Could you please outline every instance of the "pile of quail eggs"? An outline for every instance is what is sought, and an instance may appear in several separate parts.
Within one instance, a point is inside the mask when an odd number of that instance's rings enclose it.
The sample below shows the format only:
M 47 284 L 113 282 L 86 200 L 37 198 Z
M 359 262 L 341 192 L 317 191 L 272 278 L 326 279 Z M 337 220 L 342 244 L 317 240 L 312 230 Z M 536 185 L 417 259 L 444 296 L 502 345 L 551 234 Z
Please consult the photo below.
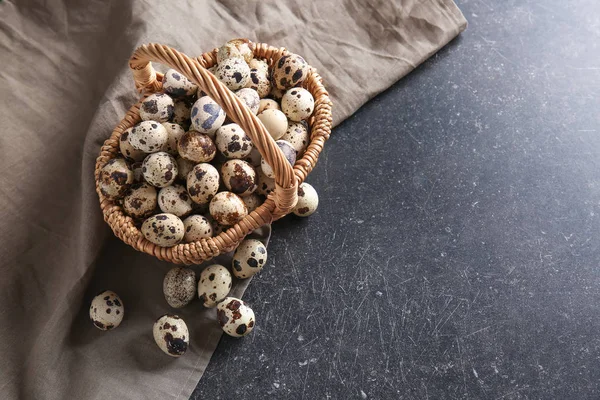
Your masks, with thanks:
M 120 138 L 120 156 L 112 159 L 102 168 L 99 179 L 101 192 L 122 206 L 124 212 L 133 219 L 147 240 L 159 246 L 168 247 L 215 236 L 241 220 L 258 207 L 275 187 L 273 169 L 262 157 L 242 128 L 229 119 L 222 108 L 196 85 L 174 69 L 170 69 L 164 74 L 162 92 L 149 95 L 141 104 L 139 111 L 141 122 L 123 132 Z M 314 99 L 310 92 L 300 86 L 309 74 L 309 66 L 303 58 L 295 54 L 283 55 L 270 66 L 267 60 L 254 58 L 251 43 L 244 39 L 235 39 L 218 48 L 217 64 L 209 69 L 227 88 L 234 92 L 261 121 L 292 166 L 301 157 L 311 141 L 307 121 L 314 111 Z M 180 308 L 190 303 L 197 295 L 206 307 L 216 307 L 218 320 L 224 332 L 235 337 L 245 336 L 251 332 L 255 324 L 254 314 L 250 306 L 239 299 L 228 297 L 233 278 L 244 279 L 251 277 L 263 268 L 268 257 L 263 243 L 252 238 L 242 241 L 234 254 L 231 271 L 223 265 L 213 264 L 202 271 L 198 283 L 193 269 L 179 267 L 171 269 L 165 277 L 163 287 L 166 301 L 172 308 Z M 189 331 L 184 321 L 176 315 L 166 314 L 155 322 L 153 332 L 156 343 L 167 355 L 176 356 L 184 355 L 189 343 Z M 107 330 L 117 327 L 121 323 L 124 313 L 123 303 L 115 292 L 105 291 L 94 298 L 90 310 L 90 318 L 98 329 Z M 310 184 L 302 183 L 298 189 L 298 202 L 292 212 L 300 217 L 314 214 L 318 205 L 318 194 Z

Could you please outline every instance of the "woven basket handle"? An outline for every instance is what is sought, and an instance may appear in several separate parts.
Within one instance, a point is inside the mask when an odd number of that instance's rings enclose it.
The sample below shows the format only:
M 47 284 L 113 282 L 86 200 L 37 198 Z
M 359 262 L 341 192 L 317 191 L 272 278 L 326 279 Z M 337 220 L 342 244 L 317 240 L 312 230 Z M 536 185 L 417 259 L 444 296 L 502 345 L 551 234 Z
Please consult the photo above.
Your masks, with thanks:
M 176 70 L 196 84 L 222 108 L 230 119 L 239 125 L 251 139 L 254 145 L 274 171 L 276 187 L 274 198 L 276 209 L 274 213 L 275 218 L 288 214 L 297 202 L 297 178 L 291 166 L 273 139 L 259 119 L 247 108 L 243 101 L 218 80 L 196 59 L 192 59 L 176 50 L 164 45 L 152 43 L 140 46 L 131 57 L 129 64 L 134 76 L 136 87 L 140 92 L 144 91 L 155 92 L 161 89 L 162 83 L 158 81 L 156 73 L 150 62 L 158 62 Z

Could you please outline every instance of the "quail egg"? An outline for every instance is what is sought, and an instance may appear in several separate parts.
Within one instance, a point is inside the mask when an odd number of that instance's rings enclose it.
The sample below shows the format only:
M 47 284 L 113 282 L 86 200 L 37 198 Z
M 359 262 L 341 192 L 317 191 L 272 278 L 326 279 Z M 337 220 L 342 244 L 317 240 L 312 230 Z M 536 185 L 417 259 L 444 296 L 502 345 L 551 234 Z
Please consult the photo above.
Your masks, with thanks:
M 161 189 L 158 194 L 158 204 L 162 212 L 172 214 L 180 217 L 184 217 L 190 214 L 193 208 L 193 203 L 185 187 L 181 185 L 176 184 L 174 185 L 168 186 Z
M 164 75 L 162 83 L 163 85 L 163 90 L 169 95 L 176 98 L 193 95 L 197 91 L 198 87 L 197 85 L 193 83 L 187 78 L 179 72 L 173 69 L 169 69 Z
M 275 109 L 267 109 L 258 114 L 259 121 L 261 121 L 271 136 L 276 140 L 281 138 L 285 133 L 287 129 L 288 125 L 288 119 L 282 111 Z
M 249 155 L 252 150 L 253 146 L 250 138 L 239 125 L 233 123 L 225 125 L 218 129 L 215 140 L 217 149 L 226 157 L 240 159 Z
M 166 143 L 161 150 L 170 153 L 168 154 L 176 155 L 178 151 L 177 145 L 180 138 L 184 135 L 185 131 L 182 126 L 178 125 L 179 124 L 169 122 L 161 123 L 165 128 L 167 132 L 168 138 Z
M 174 308 L 181 308 L 187 305 L 195 298 L 197 286 L 196 285 L 196 276 L 194 271 L 188 268 L 179 267 L 175 267 L 168 271 L 163 280 L 163 293 L 168 304 Z
M 296 152 L 297 159 L 305 151 L 308 146 L 310 142 L 310 136 L 307 128 L 305 124 L 301 122 L 290 122 L 285 134 L 280 139 L 289 142 Z
M 210 202 L 209 211 L 211 215 L 219 224 L 228 226 L 235 224 L 247 216 L 247 209 L 242 199 L 234 193 L 225 191 L 216 194 Z
M 259 114 L 268 109 L 273 109 L 280 110 L 280 106 L 278 102 L 272 99 L 261 99 L 259 104 L 259 108 L 258 112 Z
M 192 130 L 185 133 L 180 139 L 178 143 L 178 149 L 180 156 L 191 161 L 198 162 L 206 162 L 210 161 L 215 157 L 216 151 L 215 145 L 209 136 L 197 131 Z
M 259 195 L 267 196 L 274 190 L 276 185 L 274 179 L 267 177 L 261 168 L 257 168 L 257 173 L 258 187 L 256 191 Z
M 208 238 L 212 237 L 213 233 L 213 229 L 211 224 L 209 220 L 205 217 L 200 215 L 192 215 L 183 220 L 185 229 L 184 242 L 192 242 L 197 241 L 203 238 Z
M 258 208 L 262 203 L 262 201 L 260 197 L 257 193 L 253 193 L 249 195 L 242 197 L 242 199 L 248 210 L 248 213 L 250 213 Z
M 219 173 L 215 167 L 207 163 L 202 163 L 194 166 L 194 167 L 187 177 L 187 189 L 190 196 L 195 203 L 202 204 L 207 204 L 217 194 L 219 187 Z
M 254 89 L 258 94 L 261 99 L 269 95 L 271 88 L 271 83 L 268 74 L 267 70 L 263 70 L 258 68 L 251 67 L 250 72 L 249 78 L 247 82 L 245 87 L 248 88 Z
M 174 110 L 174 103 L 172 98 L 166 94 L 162 93 L 156 93 L 151 95 L 141 102 L 139 113 L 142 121 L 151 121 L 166 122 L 172 118 Z
M 174 101 L 174 109 L 173 116 L 171 120 L 172 122 L 182 126 L 186 130 L 189 128 L 190 124 L 191 109 L 192 105 L 189 100 L 185 99 L 178 99 Z
M 298 200 L 295 206 L 292 211 L 295 215 L 303 217 L 309 216 L 313 214 L 316 210 L 318 206 L 318 195 L 314 187 L 304 181 L 298 188 Z
M 240 337 L 248 335 L 254 327 L 255 323 L 255 316 L 253 311 L 248 304 L 239 299 L 231 297 L 227 297 L 217 305 L 217 314 L 218 320 L 224 332 L 229 335 L 235 337 Z
M 219 62 L 215 70 L 215 75 L 219 81 L 220 81 L 230 90 L 234 91 L 245 87 L 250 77 L 250 69 L 243 58 L 235 57 L 233 58 L 229 58 Z
M 266 73 L 268 73 L 268 64 L 266 60 L 254 58 L 249 61 L 247 61 L 250 68 L 252 69 L 256 69 L 264 71 Z
M 286 92 L 281 101 L 281 108 L 285 115 L 291 120 L 297 122 L 307 119 L 313 113 L 314 107 L 314 99 L 312 95 L 308 90 L 301 88 L 292 88 Z
M 258 112 L 260 100 L 259 95 L 255 89 L 249 88 L 242 88 L 235 93 L 246 105 L 255 116 Z
M 100 188 L 103 195 L 112 198 L 120 198 L 125 194 L 134 180 L 134 175 L 127 162 L 121 158 L 113 158 L 102 168 L 99 174 Z
M 309 66 L 305 60 L 300 56 L 296 54 L 290 54 L 280 57 L 279 59 L 274 65 L 272 75 L 274 86 L 283 90 L 288 89 L 301 83 L 307 78 L 309 71 Z
M 178 171 L 177 178 L 181 180 L 186 181 L 188 173 L 191 171 L 196 164 L 195 162 L 188 160 L 180 156 L 175 160 L 177 161 Z
M 203 96 L 196 101 L 192 107 L 191 112 L 191 127 L 195 130 L 208 135 L 212 139 L 214 139 L 214 134 L 222 125 L 226 117 L 225 113 L 221 107 L 213 100 L 207 96 Z
M 243 279 L 251 277 L 260 271 L 266 263 L 267 259 L 267 250 L 265 246 L 261 241 L 254 239 L 245 239 L 238 247 L 233 254 L 232 267 L 233 275 L 237 278 Z
M 156 343 L 161 350 L 166 354 L 173 357 L 179 357 L 185 353 L 189 345 L 189 332 L 186 323 L 178 315 L 167 315 L 169 314 L 161 316 L 154 324 L 153 329 L 153 336 Z
M 232 286 L 232 278 L 228 269 L 222 265 L 215 264 L 205 268 L 201 273 L 199 282 L 198 283 L 198 296 L 205 307 L 212 308 L 216 306 L 218 302 L 226 298 Z
M 98 329 L 105 331 L 110 330 L 119 326 L 123 319 L 124 313 L 124 305 L 120 298 L 114 291 L 106 290 L 95 296 L 91 303 L 89 314 L 91 320 Z
M 145 180 L 152 185 L 160 188 L 168 186 L 174 182 L 178 172 L 177 163 L 174 157 L 165 152 L 159 152 L 148 155 L 143 162 L 142 168 L 142 172 Z
M 168 143 L 169 136 L 164 126 L 160 123 L 156 121 L 143 121 L 133 127 L 133 128 L 128 137 L 129 142 L 134 149 L 147 153 L 152 153 L 160 151 Z
M 128 215 L 134 218 L 145 218 L 153 214 L 157 205 L 157 192 L 155 188 L 147 183 L 144 182 L 133 184 L 123 200 L 123 209 Z
M 141 232 L 147 240 L 161 247 L 169 247 L 177 244 L 184 238 L 184 225 L 180 218 L 172 214 L 161 213 L 150 217 L 144 221 L 141 227 Z
M 134 127 L 130 127 L 123 132 L 120 137 L 119 145 L 121 154 L 127 159 L 134 162 L 141 161 L 146 157 L 146 153 L 142 151 L 134 149 L 129 140 L 129 136 Z
M 243 58 L 247 62 L 251 62 L 253 58 L 253 46 L 252 42 L 247 39 L 234 39 L 229 41 L 224 45 L 219 48 L 217 52 L 217 62 L 221 63 L 227 59 L 232 58 Z
M 293 166 L 296 160 L 296 154 L 295 150 L 292 145 L 288 142 L 284 140 L 277 140 L 276 143 L 283 153 L 287 161 Z M 264 157 L 261 161 L 261 168 L 265 175 L 270 178 L 275 178 L 275 174 L 271 166 L 267 163 Z
M 255 169 L 248 163 L 241 160 L 234 159 L 226 162 L 221 166 L 221 177 L 228 190 L 243 197 L 252 194 L 257 188 L 257 179 Z

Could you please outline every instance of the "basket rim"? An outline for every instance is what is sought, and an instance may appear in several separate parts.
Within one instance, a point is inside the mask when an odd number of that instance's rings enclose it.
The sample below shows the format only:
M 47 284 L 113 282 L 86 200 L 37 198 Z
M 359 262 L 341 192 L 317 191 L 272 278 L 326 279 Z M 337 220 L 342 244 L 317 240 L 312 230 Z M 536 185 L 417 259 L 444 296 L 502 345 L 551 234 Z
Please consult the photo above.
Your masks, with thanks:
M 144 98 L 151 94 L 162 90 L 162 74 L 155 72 L 150 61 L 136 63 L 136 55 L 142 52 L 153 52 L 161 54 L 172 52 L 177 56 L 188 57 L 167 46 L 156 44 L 150 44 L 139 47 L 130 61 L 138 91 L 144 92 L 140 101 L 130 107 L 123 119 L 119 122 L 103 145 L 96 161 L 95 172 L 96 188 L 104 218 L 117 237 L 137 250 L 175 264 L 199 264 L 221 254 L 233 250 L 249 234 L 254 230 L 286 215 L 291 211 L 291 207 L 282 210 L 275 193 L 280 190 L 293 190 L 295 198 L 297 188 L 305 179 L 315 166 L 325 142 L 330 137 L 332 120 L 331 114 L 332 102 L 319 74 L 315 68 L 310 67 L 308 76 L 301 86 L 313 94 L 315 101 L 315 110 L 307 122 L 310 135 L 310 142 L 302 157 L 296 161 L 292 169 L 293 173 L 291 185 L 285 188 L 278 184 L 261 205 L 241 220 L 216 236 L 189 243 L 182 243 L 169 247 L 161 247 L 147 240 L 135 225 L 135 220 L 124 212 L 119 200 L 110 199 L 101 192 L 99 179 L 100 171 L 109 160 L 120 157 L 119 143 L 122 132 L 140 122 L 139 108 Z M 282 56 L 290 53 L 284 48 L 277 48 L 264 43 L 257 43 L 252 46 L 255 58 L 265 59 L 271 65 Z M 200 75 L 208 74 L 208 79 L 217 80 L 207 69 L 216 64 L 216 48 L 194 59 L 200 66 Z M 217 94 L 237 98 L 228 88 L 226 92 Z M 175 68 L 181 73 L 189 78 L 185 72 Z M 244 112 L 250 113 L 243 103 Z

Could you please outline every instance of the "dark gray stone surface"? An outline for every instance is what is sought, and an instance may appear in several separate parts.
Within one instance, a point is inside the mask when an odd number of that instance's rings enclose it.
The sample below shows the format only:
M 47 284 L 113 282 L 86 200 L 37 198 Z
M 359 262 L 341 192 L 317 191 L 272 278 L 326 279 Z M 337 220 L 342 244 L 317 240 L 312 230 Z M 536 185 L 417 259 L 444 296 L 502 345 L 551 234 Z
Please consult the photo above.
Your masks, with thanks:
M 375 99 L 336 129 L 309 181 L 320 192 L 320 210 L 308 219 L 289 217 L 274 225 L 269 265 L 252 283 L 245 296 L 256 312 L 258 324 L 252 335 L 242 340 L 224 337 L 192 398 L 197 399 L 568 399 L 600 399 L 600 39 L 600 5 L 597 0 L 561 1 L 557 0 L 515 1 L 465 0 L 457 1 L 470 23 L 468 31 L 395 86 Z

